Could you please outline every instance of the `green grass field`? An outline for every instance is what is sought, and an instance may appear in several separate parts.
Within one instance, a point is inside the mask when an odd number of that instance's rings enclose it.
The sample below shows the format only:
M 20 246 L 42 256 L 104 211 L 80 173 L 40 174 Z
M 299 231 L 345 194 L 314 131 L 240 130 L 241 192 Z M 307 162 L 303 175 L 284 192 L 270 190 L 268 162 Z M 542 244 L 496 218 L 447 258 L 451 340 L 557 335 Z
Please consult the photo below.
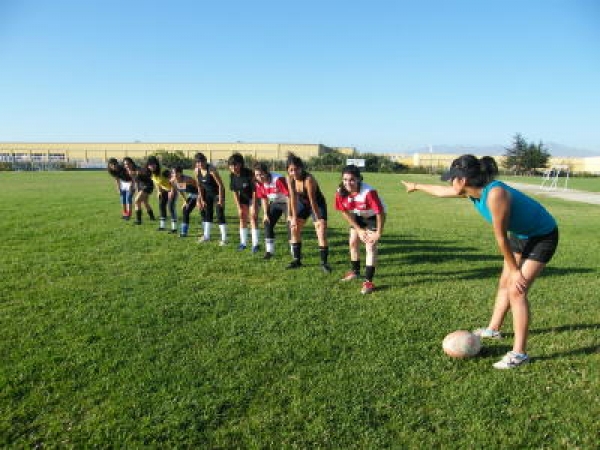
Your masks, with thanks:
M 113 183 L 106 173 L 0 173 L 2 214 L 0 316 L 0 448 L 58 447 L 327 448 L 597 448 L 600 441 L 600 333 L 598 232 L 600 207 L 545 198 L 540 199 L 560 223 L 561 243 L 557 255 L 531 291 L 532 325 L 529 346 L 532 364 L 512 371 L 497 371 L 490 366 L 511 348 L 511 321 L 506 324 L 507 339 L 486 344 L 478 358 L 453 360 L 443 354 L 440 343 L 447 332 L 487 325 L 502 262 L 490 229 L 466 199 L 435 199 L 419 193 L 408 195 L 399 187 L 400 175 L 366 174 L 366 181 L 379 188 L 389 211 L 373 296 L 361 296 L 360 283 L 342 284 L 338 280 L 348 269 L 347 228 L 331 205 L 338 174 L 316 175 L 329 199 L 331 262 L 335 273 L 326 276 L 319 270 L 317 246 L 311 224 L 305 229 L 305 267 L 292 273 L 283 269 L 289 260 L 284 228 L 280 225 L 276 257 L 269 261 L 248 252 L 236 253 L 237 226 L 230 196 L 227 203 L 232 245 L 222 248 L 215 242 L 204 246 L 155 231 L 156 224 L 146 221 L 140 228 L 123 221 Z M 404 178 L 424 183 L 434 179 L 424 175 L 409 175 Z M 196 235 L 198 218 L 195 213 L 191 232 Z

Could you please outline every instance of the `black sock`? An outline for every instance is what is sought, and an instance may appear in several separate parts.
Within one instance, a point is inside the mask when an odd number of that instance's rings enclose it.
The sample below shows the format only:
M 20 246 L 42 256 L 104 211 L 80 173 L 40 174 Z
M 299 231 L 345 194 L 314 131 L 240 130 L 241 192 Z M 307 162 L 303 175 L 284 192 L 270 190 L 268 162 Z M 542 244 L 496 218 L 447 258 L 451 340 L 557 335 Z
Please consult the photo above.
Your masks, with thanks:
M 148 209 L 147 211 L 148 215 L 149 216 L 151 220 L 155 220 L 155 218 L 154 213 L 152 209 Z
M 373 266 L 366 266 L 365 269 L 365 278 L 368 282 L 369 280 L 371 283 L 375 273 L 375 267 Z
M 328 256 L 329 250 L 328 246 L 323 246 L 325 247 L 319 247 L 320 251 L 321 264 L 327 264 L 328 260 Z
M 140 210 L 136 210 L 135 212 L 136 216 L 136 220 L 138 223 L 141 222 L 142 218 L 142 211 Z
M 358 261 L 351 261 L 351 263 L 352 271 L 357 275 L 361 274 L 360 273 L 360 260 L 356 260 Z

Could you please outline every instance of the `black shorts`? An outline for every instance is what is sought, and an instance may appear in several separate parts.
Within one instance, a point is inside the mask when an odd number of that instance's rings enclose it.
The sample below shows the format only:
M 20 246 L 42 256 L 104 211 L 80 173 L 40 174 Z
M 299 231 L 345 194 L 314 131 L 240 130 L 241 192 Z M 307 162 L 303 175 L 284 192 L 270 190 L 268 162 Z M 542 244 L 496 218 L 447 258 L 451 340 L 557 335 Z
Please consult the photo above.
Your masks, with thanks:
M 531 237 L 527 239 L 520 239 L 511 235 L 509 240 L 512 253 L 521 254 L 521 260 L 529 259 L 543 263 L 548 263 L 552 258 L 556 250 L 559 240 L 559 233 L 557 227 L 553 231 L 545 235 Z
M 297 217 L 305 221 L 310 215 L 312 217 L 313 221 L 316 220 L 315 214 L 312 210 L 311 206 L 306 204 L 302 202 L 297 202 Z M 327 207 L 325 203 L 317 203 L 317 207 L 320 215 L 322 219 L 327 220 Z
M 377 231 L 377 216 L 375 215 L 368 217 L 364 217 L 354 214 L 352 214 L 353 219 L 359 227 L 359 228 L 368 230 L 373 231 Z

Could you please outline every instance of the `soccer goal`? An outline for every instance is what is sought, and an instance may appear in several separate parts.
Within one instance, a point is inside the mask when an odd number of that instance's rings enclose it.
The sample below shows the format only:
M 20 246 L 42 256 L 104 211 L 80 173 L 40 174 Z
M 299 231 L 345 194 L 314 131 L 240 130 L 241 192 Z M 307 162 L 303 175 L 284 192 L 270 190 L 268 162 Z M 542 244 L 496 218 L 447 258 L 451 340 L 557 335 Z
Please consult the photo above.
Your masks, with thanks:
M 559 182 L 560 178 L 564 179 L 562 190 L 568 190 L 568 182 L 570 174 L 570 170 L 569 166 L 565 165 L 557 165 L 545 170 L 542 181 L 541 186 L 542 189 L 551 190 L 557 190 L 560 183 Z

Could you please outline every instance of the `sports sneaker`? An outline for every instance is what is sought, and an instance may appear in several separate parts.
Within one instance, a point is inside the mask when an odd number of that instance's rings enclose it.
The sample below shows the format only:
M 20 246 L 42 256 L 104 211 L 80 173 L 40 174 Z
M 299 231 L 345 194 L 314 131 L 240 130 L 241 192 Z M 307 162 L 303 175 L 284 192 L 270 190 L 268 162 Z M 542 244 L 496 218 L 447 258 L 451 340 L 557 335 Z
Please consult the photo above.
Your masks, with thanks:
M 368 281 L 364 281 L 362 286 L 361 293 L 362 294 L 368 294 L 372 293 L 375 288 L 374 284 L 372 282 Z
M 209 239 L 204 236 L 202 236 L 198 238 L 197 243 L 200 244 L 201 244 L 209 242 Z
M 502 336 L 500 332 L 496 330 L 493 330 L 489 328 L 480 328 L 473 331 L 473 334 L 481 338 L 488 339 L 502 339 Z
M 322 263 L 321 265 L 321 269 L 324 273 L 329 274 L 333 271 L 332 270 L 328 263 Z
M 272 253 L 268 252 L 267 251 L 264 255 L 263 259 L 266 260 L 271 259 L 273 255 Z
M 286 269 L 295 269 L 301 267 L 302 265 L 301 261 L 297 259 L 293 259 L 286 267 Z
M 142 225 L 142 222 L 137 220 L 134 222 L 134 225 Z
M 242 251 L 246 249 L 247 248 L 246 245 L 242 244 L 239 244 L 238 248 L 237 249 L 238 251 Z
M 176 234 L 177 232 L 177 230 L 176 229 L 173 229 L 169 230 L 169 233 L 172 234 Z
M 219 243 L 219 247 L 220 246 L 222 247 L 227 245 L 228 243 L 229 242 L 225 240 L 221 240 Z
M 159 227 L 158 226 L 157 231 L 165 231 L 167 230 L 163 227 Z
M 188 236 L 187 233 L 180 233 L 179 236 L 181 238 L 186 238 Z
M 529 357 L 525 354 L 521 354 L 511 351 L 510 351 L 499 361 L 493 364 L 493 367 L 497 369 L 512 369 L 529 362 Z
M 357 279 L 359 275 L 355 272 L 354 271 L 350 271 L 346 273 L 346 275 L 339 281 L 345 282 Z
M 254 254 L 259 252 L 260 248 L 261 247 L 257 245 L 252 247 L 252 253 Z

